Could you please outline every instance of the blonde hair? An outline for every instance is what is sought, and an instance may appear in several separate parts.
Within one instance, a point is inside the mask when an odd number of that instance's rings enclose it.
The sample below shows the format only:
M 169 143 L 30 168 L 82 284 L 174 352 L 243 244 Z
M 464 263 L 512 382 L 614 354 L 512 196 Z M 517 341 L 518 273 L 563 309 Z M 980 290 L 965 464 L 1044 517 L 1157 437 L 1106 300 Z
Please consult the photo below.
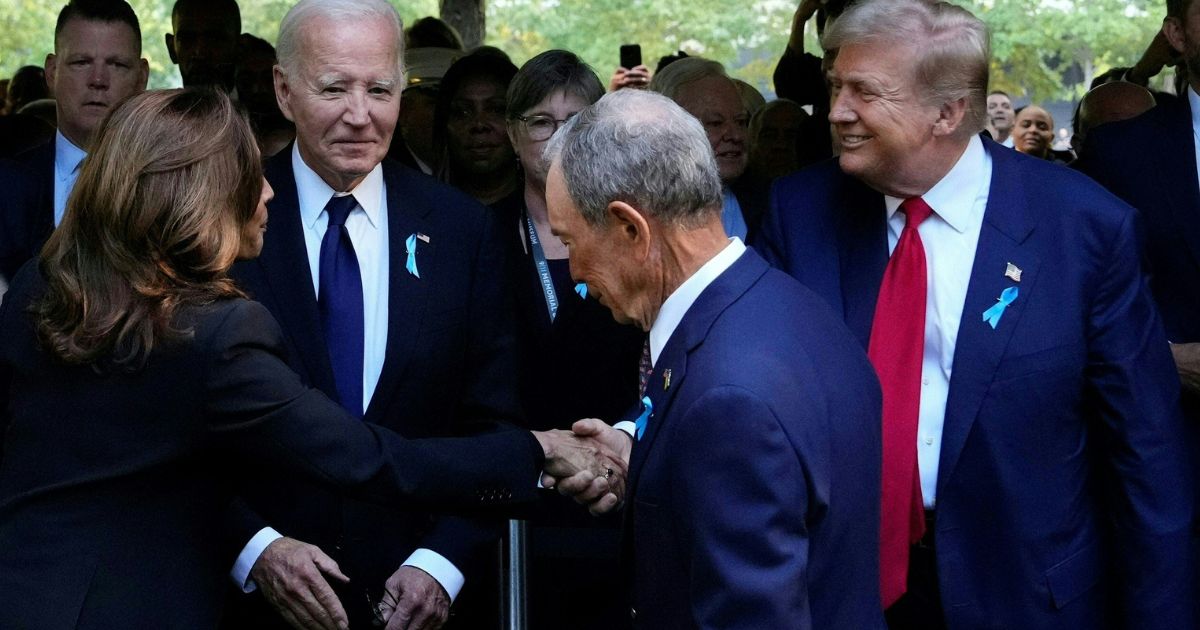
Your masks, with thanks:
M 34 305 L 39 335 L 48 350 L 70 364 L 102 363 L 138 368 L 160 340 L 186 338 L 191 332 L 172 327 L 180 308 L 243 295 L 226 275 L 239 253 L 242 231 L 255 212 L 262 189 L 262 167 L 253 134 L 244 116 L 223 92 L 204 88 L 148 92 L 135 96 L 114 109 L 100 129 L 69 198 L 64 219 L 41 253 L 40 266 L 48 286 L 45 295 Z
M 822 46 L 827 50 L 835 50 L 848 45 L 883 42 L 911 46 L 917 51 L 915 74 L 922 94 L 928 102 L 940 105 L 962 99 L 966 100 L 966 109 L 960 133 L 966 137 L 983 130 L 987 120 L 986 103 L 989 72 L 990 40 L 986 25 L 966 9 L 943 1 L 919 0 L 871 0 L 857 2 L 849 6 L 839 18 L 827 26 L 822 39 Z

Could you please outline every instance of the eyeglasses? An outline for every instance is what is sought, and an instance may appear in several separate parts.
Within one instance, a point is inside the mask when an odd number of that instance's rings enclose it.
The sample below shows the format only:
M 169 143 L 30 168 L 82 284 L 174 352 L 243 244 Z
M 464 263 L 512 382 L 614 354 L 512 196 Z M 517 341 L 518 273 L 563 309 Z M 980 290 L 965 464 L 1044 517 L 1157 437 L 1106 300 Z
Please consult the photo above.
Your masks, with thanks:
M 564 119 L 559 120 L 552 117 L 543 115 L 523 116 L 517 116 L 514 118 L 522 123 L 530 140 L 535 141 L 543 141 L 547 140 L 563 125 L 577 114 L 573 112 Z
M 387 624 L 387 618 L 399 603 L 391 593 L 385 589 L 382 598 L 378 603 L 374 602 L 369 593 L 366 594 L 368 604 L 372 615 L 371 626 L 375 628 L 384 628 Z

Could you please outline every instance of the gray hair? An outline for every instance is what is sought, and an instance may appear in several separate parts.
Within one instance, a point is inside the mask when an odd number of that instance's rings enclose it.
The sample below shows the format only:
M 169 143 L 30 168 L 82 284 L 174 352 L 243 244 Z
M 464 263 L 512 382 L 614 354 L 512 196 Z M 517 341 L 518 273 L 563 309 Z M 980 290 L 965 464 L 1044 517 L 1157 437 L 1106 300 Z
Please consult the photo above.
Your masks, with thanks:
M 395 8 L 385 0 L 301 0 L 286 13 L 281 22 L 277 44 L 277 54 L 278 62 L 286 74 L 294 74 L 298 68 L 300 52 L 299 42 L 301 29 L 305 23 L 315 18 L 323 18 L 340 21 L 344 20 L 385 19 L 394 26 L 396 37 L 396 72 L 398 81 L 403 84 L 403 71 L 404 33 L 402 21 Z
M 654 75 L 648 87 L 652 91 L 663 95 L 670 99 L 675 100 L 679 92 L 684 85 L 713 76 L 729 78 L 722 64 L 715 61 L 699 57 L 687 57 L 671 63 Z
M 578 114 L 551 139 L 545 151 L 545 160 L 559 164 L 569 194 L 584 219 L 594 227 L 605 224 L 609 202 L 620 201 L 630 204 L 647 216 L 669 224 L 687 228 L 701 225 L 720 213 L 722 202 L 722 185 L 713 152 L 700 122 L 665 96 L 640 90 L 619 90 L 605 96 Z
M 966 99 L 966 109 L 959 135 L 968 136 L 980 132 L 986 125 L 986 105 L 990 52 L 989 34 L 986 25 L 966 9 L 943 1 L 917 0 L 873 0 L 854 3 L 825 30 L 821 45 L 829 51 L 855 44 L 884 43 L 911 46 L 917 50 L 916 78 L 927 102 L 939 105 Z

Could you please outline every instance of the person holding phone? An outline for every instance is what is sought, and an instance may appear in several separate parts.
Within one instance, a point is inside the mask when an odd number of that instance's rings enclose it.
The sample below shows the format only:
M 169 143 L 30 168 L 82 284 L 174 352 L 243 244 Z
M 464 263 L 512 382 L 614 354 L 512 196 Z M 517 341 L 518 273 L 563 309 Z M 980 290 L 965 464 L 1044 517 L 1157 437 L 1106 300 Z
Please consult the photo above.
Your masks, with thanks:
M 651 75 L 650 69 L 643 64 L 640 44 L 627 44 L 620 47 L 620 64 L 610 79 L 609 86 L 609 92 L 625 88 L 646 89 L 650 83 Z

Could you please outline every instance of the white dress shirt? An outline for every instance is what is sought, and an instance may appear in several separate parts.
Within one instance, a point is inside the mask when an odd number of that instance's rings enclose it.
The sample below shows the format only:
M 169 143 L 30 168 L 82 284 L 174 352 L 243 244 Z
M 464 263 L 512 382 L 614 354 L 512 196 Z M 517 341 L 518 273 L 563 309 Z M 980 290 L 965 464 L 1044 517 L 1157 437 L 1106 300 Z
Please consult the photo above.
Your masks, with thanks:
M 1187 89 L 1187 95 L 1191 112 L 1192 119 L 1194 150 L 1196 151 L 1195 155 L 1200 156 L 1200 96 L 1190 85 Z M 1200 177 L 1200 158 L 1197 162 L 1198 177 Z
M 657 362 L 658 358 L 685 315 L 706 288 L 738 260 L 747 249 L 743 242 L 737 237 L 731 237 L 727 246 L 703 265 L 691 276 L 672 292 L 662 305 L 649 333 L 649 340 L 652 368 Z M 615 423 L 614 428 L 623 431 L 633 438 L 636 434 L 635 423 L 630 421 Z
M 649 333 L 649 339 L 652 367 L 656 364 L 661 353 L 685 315 L 706 288 L 738 260 L 747 248 L 738 237 L 729 238 L 729 244 L 703 265 L 691 276 L 672 292 L 662 305 Z
M 935 211 L 918 228 L 926 258 L 927 280 L 925 330 L 917 446 L 918 462 L 924 505 L 932 510 L 936 504 L 936 492 L 942 434 L 956 341 L 990 188 L 992 161 L 979 138 L 973 135 L 963 154 L 951 170 L 921 198 Z M 903 199 L 885 196 L 889 251 L 894 251 L 906 221 L 905 215 L 897 211 Z
M 54 213 L 53 220 L 55 228 L 61 224 L 65 211 L 68 198 L 76 181 L 81 163 L 86 156 L 86 152 L 67 139 L 59 130 L 55 138 L 54 185 Z
M 390 247 L 388 230 L 386 189 L 381 166 L 377 165 L 351 193 L 337 193 L 303 161 L 296 143 L 292 152 L 292 163 L 310 271 L 315 293 L 320 296 L 320 248 L 328 223 L 328 213 L 323 209 L 333 195 L 353 194 L 358 205 L 350 213 L 345 224 L 355 251 L 363 284 L 364 336 L 363 409 L 367 409 L 378 383 L 385 358 L 388 332 L 389 264 Z M 465 577 L 455 565 L 443 556 L 429 549 L 416 549 L 403 564 L 419 568 L 435 578 L 446 591 L 453 603 L 465 583 Z M 248 593 L 257 587 L 249 577 L 249 571 L 266 546 L 282 536 L 269 526 L 258 532 L 239 554 L 232 572 L 233 579 Z

